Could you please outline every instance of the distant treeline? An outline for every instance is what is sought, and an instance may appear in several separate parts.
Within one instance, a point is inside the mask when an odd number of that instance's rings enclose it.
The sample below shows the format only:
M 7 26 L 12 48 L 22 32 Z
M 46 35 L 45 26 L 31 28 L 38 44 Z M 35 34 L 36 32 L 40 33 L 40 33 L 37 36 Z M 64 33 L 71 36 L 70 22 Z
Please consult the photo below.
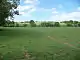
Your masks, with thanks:
M 74 21 L 72 20 L 59 22 L 47 21 L 41 22 L 32 20 L 23 22 L 16 22 L 8 20 L 7 20 L 4 26 L 2 27 L 80 27 L 80 22 L 78 21 Z

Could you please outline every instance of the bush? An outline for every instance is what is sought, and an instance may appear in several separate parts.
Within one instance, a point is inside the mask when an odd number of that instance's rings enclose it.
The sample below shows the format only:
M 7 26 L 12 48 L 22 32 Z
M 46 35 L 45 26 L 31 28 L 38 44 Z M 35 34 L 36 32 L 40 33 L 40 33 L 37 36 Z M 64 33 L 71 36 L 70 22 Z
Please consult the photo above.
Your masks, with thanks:
M 42 27 L 46 27 L 46 22 L 42 22 L 41 25 Z
M 78 23 L 78 27 L 80 27 L 80 23 Z
M 78 27 L 78 24 L 74 24 L 74 27 Z
M 16 27 L 19 27 L 19 25 L 20 24 L 16 23 Z
M 27 24 L 23 24 L 23 27 L 27 27 Z
M 60 26 L 63 27 L 67 27 L 66 23 L 60 23 Z
M 52 23 L 48 22 L 42 22 L 41 25 L 43 27 L 53 27 L 54 25 Z
M 31 27 L 36 27 L 36 25 L 37 24 L 33 23 L 29 25 L 31 25 Z
M 56 27 L 60 27 L 60 23 L 59 22 L 55 22 L 54 25 Z
M 10 24 L 9 27 L 14 27 L 14 24 Z
M 72 27 L 73 25 L 71 23 L 67 23 L 67 27 Z

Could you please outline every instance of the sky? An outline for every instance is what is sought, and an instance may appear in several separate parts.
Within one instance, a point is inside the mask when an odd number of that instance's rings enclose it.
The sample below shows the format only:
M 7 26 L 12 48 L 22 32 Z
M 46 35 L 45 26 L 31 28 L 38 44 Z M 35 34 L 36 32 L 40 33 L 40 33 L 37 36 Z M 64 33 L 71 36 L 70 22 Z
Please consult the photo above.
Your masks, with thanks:
M 79 22 L 80 18 L 80 0 L 20 0 L 20 4 L 17 9 L 18 10 L 19 10 L 20 15 L 16 15 L 13 17 L 15 17 L 14 21 L 27 21 L 31 20 L 38 21 L 57 21 L 72 20 L 78 20 Z

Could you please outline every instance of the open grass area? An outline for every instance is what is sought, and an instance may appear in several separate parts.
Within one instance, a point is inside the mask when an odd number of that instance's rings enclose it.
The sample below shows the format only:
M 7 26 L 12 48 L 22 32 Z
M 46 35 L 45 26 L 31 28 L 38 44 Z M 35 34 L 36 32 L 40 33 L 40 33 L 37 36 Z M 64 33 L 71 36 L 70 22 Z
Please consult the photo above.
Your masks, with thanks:
M 24 51 L 24 49 L 25 51 L 26 49 L 31 56 L 29 57 L 33 57 L 35 58 L 31 60 L 80 60 L 80 56 L 79 58 L 80 52 L 80 28 L 76 27 L 78 28 L 72 27 L 60 27 L 46 28 L 38 27 L 34 27 L 30 28 L 32 27 L 25 28 L 21 27 L 20 29 L 20 27 L 18 28 L 12 27 L 14 28 L 0 28 L 1 29 L 3 30 L 0 30 L 0 56 L 3 56 L 4 60 L 24 60 L 22 59 L 24 54 L 23 55 Z

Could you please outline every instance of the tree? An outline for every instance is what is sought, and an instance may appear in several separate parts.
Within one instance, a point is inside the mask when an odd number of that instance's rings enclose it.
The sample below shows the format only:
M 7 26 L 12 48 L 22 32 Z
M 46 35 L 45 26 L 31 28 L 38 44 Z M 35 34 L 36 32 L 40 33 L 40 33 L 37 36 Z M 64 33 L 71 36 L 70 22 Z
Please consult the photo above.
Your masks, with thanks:
M 74 21 L 74 24 L 77 24 L 78 22 L 79 21 Z
M 44 27 L 46 27 L 46 22 L 41 22 L 41 26 Z
M 23 27 L 27 27 L 27 24 L 23 24 Z
M 36 25 L 34 21 L 35 20 L 30 20 L 30 23 L 31 27 L 36 27 Z
M 16 10 L 15 12 L 14 9 L 18 9 L 17 8 L 19 4 L 20 0 L 0 0 L 0 26 L 4 26 L 6 22 L 6 19 L 9 17 L 11 17 L 12 20 L 14 17 L 13 18 L 14 14 L 20 15 L 18 14 L 20 13 Z
M 19 25 L 20 24 L 16 23 L 16 27 L 19 27 Z
M 78 25 L 78 21 L 74 21 L 74 27 L 77 27 Z
M 59 22 L 55 22 L 54 25 L 56 27 L 60 27 L 60 23 Z
M 54 26 L 52 22 L 42 22 L 41 25 L 43 27 L 53 27 Z
M 6 22 L 5 20 L 5 24 L 4 27 L 9 27 L 11 23 L 10 19 L 9 21 L 8 19 Z
M 69 23 L 73 24 L 73 20 L 70 20 Z
M 30 20 L 30 24 L 34 24 L 35 23 L 34 20 Z
M 73 25 L 71 23 L 67 23 L 67 27 L 72 27 Z
M 63 21 L 63 23 L 67 23 L 66 24 L 70 22 L 68 21 Z
M 78 27 L 80 27 L 80 21 L 78 24 Z

